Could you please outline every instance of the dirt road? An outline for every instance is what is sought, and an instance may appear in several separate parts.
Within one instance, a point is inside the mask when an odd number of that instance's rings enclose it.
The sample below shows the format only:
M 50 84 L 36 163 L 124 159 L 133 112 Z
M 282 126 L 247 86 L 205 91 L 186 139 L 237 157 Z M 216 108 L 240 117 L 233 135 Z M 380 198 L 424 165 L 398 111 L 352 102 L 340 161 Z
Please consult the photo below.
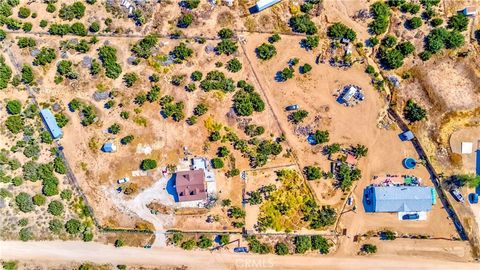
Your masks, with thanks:
M 188 252 L 170 248 L 159 248 L 147 249 L 128 247 L 117 248 L 98 243 L 90 243 L 71 241 L 50 241 L 36 242 L 0 241 L 0 259 L 56 263 L 75 262 L 90 262 L 102 264 L 106 263 L 151 266 L 186 266 L 192 269 L 247 269 L 343 269 L 354 269 L 358 270 L 365 269 L 434 269 L 438 270 L 445 269 L 478 269 L 479 264 L 469 263 L 457 263 L 445 261 L 422 259 L 413 256 L 405 257 L 380 256 L 358 257 L 351 257 L 347 258 L 327 256 L 287 256 L 240 254 L 225 252 L 194 251 Z

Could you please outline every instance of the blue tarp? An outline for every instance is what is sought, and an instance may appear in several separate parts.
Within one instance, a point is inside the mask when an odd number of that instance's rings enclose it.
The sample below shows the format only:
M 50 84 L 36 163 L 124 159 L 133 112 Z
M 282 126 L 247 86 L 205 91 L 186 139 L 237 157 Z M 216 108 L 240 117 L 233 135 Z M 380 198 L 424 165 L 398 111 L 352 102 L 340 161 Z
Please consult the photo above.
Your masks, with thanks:
M 112 142 L 109 142 L 105 143 L 102 147 L 102 151 L 105 152 L 113 152 L 115 148 Z
M 50 133 L 52 137 L 52 138 L 57 139 L 61 137 L 63 133 L 58 125 L 54 116 L 50 110 L 48 109 L 43 109 L 39 112 Z
M 433 197 L 435 193 L 432 191 L 432 187 L 413 186 L 385 186 L 378 187 L 374 186 L 370 186 L 365 189 L 364 194 L 363 202 L 366 212 L 422 212 L 431 210 L 434 199 Z
M 477 149 L 476 152 L 476 174 L 480 176 L 480 149 Z

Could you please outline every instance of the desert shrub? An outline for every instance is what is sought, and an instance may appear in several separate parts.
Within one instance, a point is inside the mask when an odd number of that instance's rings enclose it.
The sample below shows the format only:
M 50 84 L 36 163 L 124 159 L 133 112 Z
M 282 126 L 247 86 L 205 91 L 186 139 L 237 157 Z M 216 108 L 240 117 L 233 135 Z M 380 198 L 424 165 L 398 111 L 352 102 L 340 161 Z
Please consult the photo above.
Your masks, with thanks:
M 32 211 L 34 207 L 33 203 L 32 198 L 29 194 L 24 192 L 20 192 L 15 198 L 15 200 L 16 204 L 20 211 L 25 212 L 30 212 Z
M 63 204 L 59 201 L 58 200 L 54 200 L 50 202 L 48 206 L 48 212 L 53 215 L 55 216 L 59 216 L 60 215 L 64 212 L 64 208 Z
M 388 240 L 394 240 L 396 239 L 396 235 L 395 232 L 389 230 L 385 230 L 380 233 L 381 239 Z
M 414 52 L 415 48 L 413 44 L 409 41 L 399 43 L 396 47 L 396 49 L 400 51 L 401 54 L 405 57 L 406 57 Z
M 136 43 L 132 48 L 132 52 L 134 52 L 137 57 L 148 58 L 151 54 L 151 50 L 157 45 L 158 41 L 158 40 L 157 36 L 153 35 L 148 35 L 141 40 Z
M 426 110 L 419 105 L 415 103 L 411 98 L 410 100 L 408 100 L 403 112 L 404 114 L 405 119 L 406 119 L 411 122 L 415 122 L 423 120 L 426 116 Z
M 277 54 L 276 48 L 272 45 L 271 44 L 263 43 L 263 44 L 256 48 L 256 53 L 257 57 L 263 60 L 268 60 L 270 59 Z
M 33 239 L 33 234 L 30 230 L 29 228 L 21 228 L 19 232 L 19 239 L 22 241 L 27 241 Z
M 406 3 L 402 5 L 401 6 L 400 8 L 402 12 L 406 13 L 415 14 L 419 12 L 420 10 L 420 5 L 413 3 Z
M 306 166 L 304 169 L 304 173 L 307 179 L 310 180 L 315 180 L 320 178 L 322 174 L 320 168 L 315 166 Z
M 340 39 L 344 38 L 348 39 L 353 42 L 356 38 L 356 34 L 354 30 L 348 27 L 341 23 L 337 22 L 327 28 L 327 36 L 333 39 Z
M 469 21 L 468 17 L 462 14 L 456 14 L 449 18 L 447 25 L 448 28 L 459 31 L 463 31 L 467 30 L 468 25 Z
M 195 247 L 196 243 L 193 239 L 190 239 L 185 241 L 181 244 L 181 248 L 185 250 L 191 250 Z
M 197 246 L 203 249 L 211 247 L 213 244 L 213 242 L 211 238 L 207 236 L 203 235 L 202 235 L 197 243 Z
M 59 234 L 62 230 L 64 226 L 61 220 L 57 219 L 53 219 L 49 221 L 49 227 L 50 231 L 56 234 Z
M 86 7 L 85 6 L 82 2 L 78 1 L 70 5 L 64 5 L 59 11 L 59 17 L 63 19 L 64 20 L 68 20 L 70 21 L 74 19 L 80 19 L 84 16 Z
M 377 35 L 384 34 L 387 30 L 389 25 L 390 9 L 385 3 L 381 1 L 377 1 L 370 6 L 370 11 L 374 19 L 369 25 L 370 31 Z
M 6 37 L 7 35 L 5 31 L 1 29 L 0 30 L 0 41 L 3 41 Z
M 423 24 L 423 22 L 421 18 L 419 17 L 414 17 L 406 21 L 406 27 L 409 29 L 416 29 L 422 26 Z
M 316 33 L 317 33 L 317 28 L 313 22 L 311 21 L 309 16 L 305 14 L 301 15 L 296 15 L 290 18 L 289 23 L 292 29 L 292 31 L 300 33 L 305 33 L 308 35 L 312 35 Z
M 76 219 L 71 219 L 67 221 L 65 225 L 66 231 L 70 234 L 74 235 L 80 233 L 81 229 L 82 229 L 82 225 L 80 221 Z
M 87 29 L 82 23 L 78 22 L 74 23 L 70 26 L 70 33 L 74 35 L 81 36 L 85 36 L 88 34 L 88 30 Z
M 294 241 L 295 247 L 295 253 L 303 254 L 304 253 L 312 248 L 311 238 L 309 236 L 305 236 L 299 235 L 300 236 L 296 236 Z
M 7 87 L 8 85 L 9 80 L 10 80 L 12 75 L 12 71 L 10 67 L 5 63 L 5 59 L 4 58 L 0 56 L 0 89 L 3 89 Z
M 122 71 L 122 70 L 121 66 L 117 63 L 116 49 L 110 46 L 105 45 L 100 48 L 99 49 L 99 57 L 102 62 L 104 68 L 105 68 L 106 72 L 105 74 L 108 78 L 115 79 L 119 77 Z
M 199 71 L 196 71 L 192 72 L 192 73 L 190 77 L 193 81 L 198 81 L 202 80 L 203 74 Z
M 294 123 L 295 124 L 299 124 L 297 123 L 303 122 L 304 119 L 308 116 L 308 112 L 304 110 L 299 110 L 294 112 L 293 112 L 289 114 L 288 119 Z
M 186 28 L 192 24 L 194 20 L 194 16 L 192 14 L 188 13 L 187 13 L 180 16 L 177 22 L 177 26 L 181 28 Z
M 443 19 L 439 18 L 434 18 L 430 21 L 430 25 L 433 27 L 437 27 L 443 24 Z
M 275 43 L 281 40 L 281 38 L 279 34 L 277 33 L 274 34 L 268 38 L 268 41 L 273 44 L 274 43 Z
M 236 43 L 233 39 L 222 39 L 217 45 L 215 48 L 215 51 L 219 54 L 231 55 L 235 53 L 238 49 L 238 45 Z
M 180 44 L 174 47 L 174 48 L 170 53 L 170 55 L 174 57 L 174 59 L 178 62 L 182 62 L 182 61 L 187 59 L 193 55 L 193 50 L 187 47 L 185 43 L 181 42 Z
M 363 246 L 362 244 L 361 251 L 362 251 L 368 254 L 372 254 L 377 252 L 377 246 L 372 244 L 364 244 Z
M 18 115 L 12 115 L 14 116 L 9 116 L 5 122 L 5 126 L 6 126 L 8 130 L 14 134 L 17 134 L 23 130 L 24 126 L 24 121 L 22 117 Z
M 100 29 L 100 25 L 98 21 L 95 21 L 91 23 L 89 27 L 89 31 L 93 33 L 95 33 L 99 31 Z
M 18 17 L 22 18 L 23 19 L 28 18 L 30 16 L 31 12 L 29 8 L 25 7 L 20 7 L 18 13 Z
M 148 170 L 155 169 L 157 166 L 157 161 L 152 159 L 143 159 L 141 163 L 140 168 L 145 171 Z
M 200 0 L 182 0 L 180 3 L 182 6 L 188 9 L 193 9 L 197 8 L 200 2 Z
M 258 93 L 252 92 L 251 93 L 241 90 L 234 94 L 233 101 L 233 107 L 237 115 L 242 116 L 250 116 L 254 111 L 259 112 L 263 111 L 265 108 L 265 104 Z
M 275 245 L 275 253 L 278 255 L 285 255 L 289 254 L 289 249 L 288 247 L 285 243 L 281 242 L 280 242 Z
M 39 206 L 44 205 L 46 201 L 46 199 L 44 195 L 40 194 L 37 194 L 33 196 L 32 201 L 34 205 Z
M 393 49 L 387 49 L 381 50 L 380 55 L 380 61 L 384 68 L 387 69 L 396 69 L 402 66 L 404 62 L 404 56 L 401 51 L 395 48 Z
M 63 24 L 53 23 L 55 24 L 51 24 L 48 31 L 50 35 L 56 35 L 63 36 L 68 34 L 71 32 L 71 28 L 69 24 Z
M 327 239 L 322 236 L 318 235 L 314 235 L 312 236 L 311 237 L 312 249 L 315 250 L 319 250 L 319 252 L 323 254 L 327 254 L 329 253 L 329 249 L 331 245 L 329 244 Z
M 20 37 L 17 42 L 17 44 L 19 47 L 20 48 L 34 47 L 36 46 L 36 42 L 35 39 L 27 37 Z
M 234 73 L 240 71 L 242 68 L 242 64 L 237 58 L 233 58 L 227 62 L 227 67 L 226 65 L 227 70 Z
M 123 79 L 124 82 L 127 87 L 132 87 L 138 79 L 138 75 L 137 74 L 133 72 L 129 72 L 124 74 Z
M 251 252 L 256 253 L 263 254 L 267 254 L 271 252 L 272 250 L 271 246 L 267 245 L 269 244 L 261 243 L 257 238 L 256 240 L 256 236 L 251 236 L 247 237 L 248 244 Z
M 34 66 L 35 65 L 39 65 L 43 66 L 49 64 L 55 60 L 56 56 L 55 49 L 46 47 L 44 47 L 40 49 L 40 51 L 35 57 L 33 61 Z
M 7 103 L 6 108 L 7 112 L 12 115 L 15 115 L 20 114 L 20 113 L 22 109 L 22 105 L 20 101 L 18 100 L 9 100 Z
M 218 158 L 213 158 L 211 161 L 212 167 L 215 169 L 219 169 L 224 167 L 224 163 L 222 159 Z

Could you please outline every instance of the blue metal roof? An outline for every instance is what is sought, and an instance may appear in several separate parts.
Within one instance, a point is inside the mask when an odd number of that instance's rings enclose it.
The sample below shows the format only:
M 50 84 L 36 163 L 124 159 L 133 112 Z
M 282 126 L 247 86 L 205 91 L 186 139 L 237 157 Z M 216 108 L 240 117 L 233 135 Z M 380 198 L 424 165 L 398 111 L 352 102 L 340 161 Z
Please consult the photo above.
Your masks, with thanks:
M 50 133 L 52 137 L 52 138 L 56 139 L 61 137 L 63 133 L 62 132 L 62 131 L 58 125 L 54 116 L 50 110 L 48 109 L 43 109 L 39 112 Z
M 105 143 L 102 147 L 102 151 L 105 152 L 113 152 L 114 150 L 114 146 L 112 142 L 109 142 Z
M 383 187 L 370 186 L 365 189 L 364 196 L 364 204 L 366 212 L 422 212 L 431 210 L 435 194 L 432 190 L 432 187 L 410 186 L 387 186 Z

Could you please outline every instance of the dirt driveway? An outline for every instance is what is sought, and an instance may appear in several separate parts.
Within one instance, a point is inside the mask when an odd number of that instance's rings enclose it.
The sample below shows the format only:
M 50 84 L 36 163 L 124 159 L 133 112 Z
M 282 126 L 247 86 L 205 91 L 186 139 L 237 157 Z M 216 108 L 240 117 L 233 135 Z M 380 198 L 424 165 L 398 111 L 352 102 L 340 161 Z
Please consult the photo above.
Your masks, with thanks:
M 187 252 L 172 248 L 159 248 L 147 249 L 127 247 L 117 248 L 93 242 L 58 241 L 32 242 L 8 241 L 0 241 L 0 259 L 9 260 L 26 260 L 40 262 L 51 262 L 54 269 L 54 263 L 73 262 L 90 262 L 101 264 L 105 263 L 149 266 L 186 266 L 192 269 L 247 269 L 352 269 L 360 270 L 365 269 L 387 269 L 391 270 L 398 269 L 434 269 L 438 270 L 445 269 L 478 269 L 478 264 L 468 263 L 456 263 L 447 261 L 426 259 L 412 256 L 405 257 L 393 256 L 343 257 L 321 256 L 282 256 L 268 255 L 236 254 L 224 251 L 213 253 L 206 251 L 195 251 Z

